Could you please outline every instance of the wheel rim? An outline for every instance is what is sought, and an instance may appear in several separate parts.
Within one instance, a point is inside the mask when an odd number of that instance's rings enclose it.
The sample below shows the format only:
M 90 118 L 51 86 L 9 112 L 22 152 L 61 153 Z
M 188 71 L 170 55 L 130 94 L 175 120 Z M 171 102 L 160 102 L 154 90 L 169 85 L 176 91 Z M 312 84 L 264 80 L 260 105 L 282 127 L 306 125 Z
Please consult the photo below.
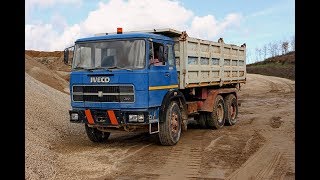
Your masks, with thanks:
M 231 115 L 231 119 L 235 119 L 236 117 L 235 118 L 236 114 L 236 108 L 234 104 L 231 104 L 230 109 Z
M 218 122 L 221 123 L 223 120 L 224 113 L 223 112 L 223 107 L 220 103 L 217 107 L 217 112 L 216 110 L 217 114 L 216 112 L 218 118 Z
M 177 134 L 179 130 L 179 124 L 178 120 L 179 122 L 178 116 L 176 112 L 173 112 L 171 118 L 171 129 L 174 134 Z

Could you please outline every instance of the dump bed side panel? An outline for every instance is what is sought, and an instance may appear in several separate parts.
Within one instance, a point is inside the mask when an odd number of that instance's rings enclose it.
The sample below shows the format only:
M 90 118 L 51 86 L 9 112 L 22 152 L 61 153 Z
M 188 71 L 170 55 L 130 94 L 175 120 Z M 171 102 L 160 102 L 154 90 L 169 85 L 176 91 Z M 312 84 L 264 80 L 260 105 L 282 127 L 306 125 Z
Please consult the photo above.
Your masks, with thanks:
M 179 88 L 182 89 L 193 87 L 219 85 L 221 86 L 225 84 L 241 82 L 245 82 L 246 78 L 246 48 L 234 45 L 228 44 L 224 44 L 222 40 L 222 42 L 216 42 L 187 37 L 184 41 L 177 37 L 178 38 L 174 38 L 175 42 L 175 47 L 176 63 L 179 76 Z

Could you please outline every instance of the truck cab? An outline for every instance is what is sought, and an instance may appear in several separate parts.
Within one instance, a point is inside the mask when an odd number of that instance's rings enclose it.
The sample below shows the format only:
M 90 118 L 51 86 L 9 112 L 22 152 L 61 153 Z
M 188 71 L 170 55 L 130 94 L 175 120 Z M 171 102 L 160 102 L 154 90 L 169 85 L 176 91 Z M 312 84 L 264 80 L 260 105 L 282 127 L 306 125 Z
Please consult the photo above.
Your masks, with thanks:
M 246 73 L 245 68 L 245 46 L 226 45 L 221 38 L 218 42 L 209 41 L 188 37 L 187 33 L 170 29 L 158 30 L 125 33 L 119 32 L 112 34 L 103 34 L 76 40 L 74 46 L 64 49 L 64 62 L 71 65 L 70 82 L 71 109 L 69 111 L 71 123 L 83 123 L 88 137 L 92 142 L 102 142 L 108 139 L 111 132 L 122 130 L 129 132 L 134 131 L 146 131 L 151 134 L 158 133 L 159 140 L 162 145 L 174 145 L 179 141 L 181 132 L 187 130 L 187 125 L 190 118 L 197 121 L 201 127 L 220 128 L 226 123 L 231 125 L 235 124 L 238 111 L 237 98 L 237 87 L 240 87 L 240 82 L 245 82 Z
M 116 129 L 123 129 L 127 131 L 139 130 L 148 130 L 150 134 L 159 132 L 159 111 L 165 95 L 169 92 L 178 88 L 178 80 L 174 55 L 174 40 L 163 35 L 148 33 L 131 33 L 129 34 L 117 34 L 100 36 L 78 39 L 75 43 L 73 54 L 72 67 L 72 71 L 70 75 L 70 90 L 72 110 L 69 111 L 71 122 L 84 123 L 89 134 L 96 131 L 101 131 L 100 135 Z M 90 139 L 94 141 L 100 141 L 104 138 L 91 137 Z

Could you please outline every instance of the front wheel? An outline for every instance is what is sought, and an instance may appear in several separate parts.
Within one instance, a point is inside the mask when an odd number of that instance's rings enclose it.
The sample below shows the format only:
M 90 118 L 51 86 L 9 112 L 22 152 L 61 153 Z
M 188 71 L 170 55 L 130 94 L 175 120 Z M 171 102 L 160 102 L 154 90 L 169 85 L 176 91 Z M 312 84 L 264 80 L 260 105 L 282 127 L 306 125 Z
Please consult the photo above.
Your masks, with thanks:
M 93 142 L 102 142 L 106 141 L 109 137 L 110 136 L 110 132 L 104 132 L 100 131 L 96 128 L 89 127 L 86 123 L 85 126 L 86 133 L 89 139 Z
M 181 113 L 180 109 L 178 105 L 175 101 L 171 101 L 169 105 L 165 111 L 164 116 L 165 114 L 165 122 L 160 123 L 160 127 L 158 135 L 160 143 L 163 145 L 168 145 L 166 146 L 174 145 L 179 141 L 181 133 Z

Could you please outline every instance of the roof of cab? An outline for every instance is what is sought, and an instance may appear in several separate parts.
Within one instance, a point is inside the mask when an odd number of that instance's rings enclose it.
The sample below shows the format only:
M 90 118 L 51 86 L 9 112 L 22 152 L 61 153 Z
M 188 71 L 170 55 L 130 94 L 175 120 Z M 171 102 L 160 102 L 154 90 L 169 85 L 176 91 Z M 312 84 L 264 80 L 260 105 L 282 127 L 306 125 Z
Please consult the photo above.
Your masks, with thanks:
M 147 38 L 158 39 L 170 41 L 173 41 L 173 39 L 163 35 L 150 33 L 125 33 L 121 34 L 112 34 L 100 36 L 95 36 L 91 37 L 83 38 L 76 40 L 76 43 L 81 42 L 95 41 L 102 40 L 119 39 L 137 38 Z

